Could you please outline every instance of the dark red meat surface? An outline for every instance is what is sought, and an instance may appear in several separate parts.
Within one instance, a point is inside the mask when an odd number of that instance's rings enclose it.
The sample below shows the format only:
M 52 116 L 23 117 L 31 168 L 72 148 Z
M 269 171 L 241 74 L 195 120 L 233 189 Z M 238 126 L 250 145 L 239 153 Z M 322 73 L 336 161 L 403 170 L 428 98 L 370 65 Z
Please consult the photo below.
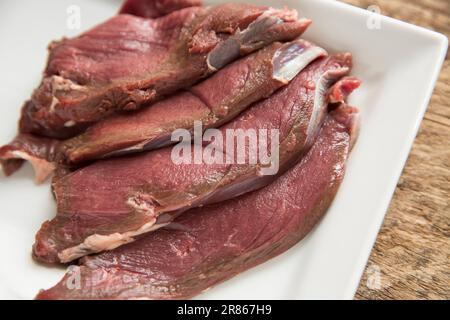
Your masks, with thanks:
M 217 205 L 192 210 L 179 217 L 170 229 L 161 229 L 147 235 L 135 242 L 111 251 L 82 259 L 80 267 L 69 273 L 54 287 L 39 293 L 37 299 L 176 299 L 189 298 L 252 267 L 262 263 L 292 247 L 308 233 L 324 214 L 331 203 L 343 178 L 347 157 L 356 134 L 357 112 L 354 108 L 342 107 L 328 117 L 313 147 L 300 162 L 280 178 L 267 187 Z M 76 275 L 80 281 L 80 288 L 69 287 Z
M 285 9 L 277 10 L 266 7 L 242 4 L 225 4 L 214 7 L 193 7 L 175 11 L 163 17 L 155 19 L 148 19 L 125 14 L 118 15 L 76 38 L 63 40 L 50 45 L 49 59 L 42 83 L 23 108 L 20 129 L 21 133 L 31 133 L 56 138 L 65 138 L 70 137 L 82 131 L 88 126 L 116 112 L 125 112 L 135 110 L 152 103 L 181 88 L 189 87 L 200 79 L 209 75 L 241 56 L 259 49 L 275 41 L 293 40 L 303 33 L 309 24 L 309 20 L 297 20 L 296 12 Z
M 202 0 L 126 0 L 119 13 L 124 14 L 130 14 L 147 18 L 157 18 L 168 14 L 174 11 L 189 7 L 198 6 L 202 6 Z
M 87 254 L 113 248 L 133 240 L 136 234 L 148 232 L 166 223 L 182 212 L 194 207 L 226 200 L 267 185 L 296 163 L 312 144 L 326 112 L 330 87 L 349 72 L 351 67 L 351 54 L 341 54 L 314 61 L 291 81 L 289 85 L 281 89 L 265 100 L 257 103 L 221 129 L 224 133 L 228 129 L 279 129 L 279 170 L 271 175 L 261 174 L 263 169 L 260 163 L 228 164 L 175 164 L 171 156 L 173 148 L 166 148 L 139 155 L 102 161 L 73 172 L 56 180 L 52 185 L 57 202 L 58 215 L 52 220 L 45 223 L 37 234 L 33 252 L 37 259 L 46 262 L 67 262 Z M 246 144 L 245 151 L 248 155 L 250 149 Z
M 108 118 L 89 128 L 85 133 L 64 142 L 61 146 L 61 157 L 64 162 L 75 163 L 120 154 L 137 152 L 153 149 L 170 143 L 171 133 L 176 129 L 193 129 L 195 121 L 201 121 L 204 129 L 217 127 L 236 116 L 254 102 L 269 96 L 278 89 L 288 84 L 296 74 L 318 57 L 326 55 L 324 50 L 303 40 L 297 40 L 285 44 L 275 43 L 259 51 L 233 63 L 211 77 L 184 92 L 175 95 L 153 105 L 133 113 L 118 115 Z

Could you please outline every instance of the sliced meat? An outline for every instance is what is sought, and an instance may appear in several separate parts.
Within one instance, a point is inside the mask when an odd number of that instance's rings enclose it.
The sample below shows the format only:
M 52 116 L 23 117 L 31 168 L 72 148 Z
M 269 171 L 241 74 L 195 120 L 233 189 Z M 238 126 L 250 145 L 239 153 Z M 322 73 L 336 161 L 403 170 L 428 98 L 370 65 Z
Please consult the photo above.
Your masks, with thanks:
M 0 163 L 6 176 L 10 175 L 18 169 L 25 160 L 30 162 L 34 168 L 36 183 L 42 183 L 55 168 L 54 160 L 56 156 L 56 152 L 59 141 L 46 138 L 38 137 L 28 134 L 19 134 L 11 143 L 0 148 Z
M 304 40 L 296 40 L 283 45 L 277 42 L 245 58 L 239 60 L 226 67 L 220 72 L 186 92 L 180 93 L 139 111 L 110 117 L 89 128 L 85 133 L 59 144 L 57 155 L 58 162 L 73 164 L 92 159 L 158 148 L 171 143 L 170 138 L 172 131 L 179 128 L 192 129 L 195 121 L 202 121 L 204 128 L 217 127 L 234 117 L 251 104 L 270 95 L 279 88 L 287 84 L 307 65 L 316 58 L 327 54 L 324 50 Z M 38 158 L 38 154 L 34 154 L 33 160 L 47 165 L 46 175 L 39 171 L 39 181 L 43 181 L 55 166 L 52 162 L 56 159 L 54 150 L 57 143 L 56 139 L 49 144 L 50 139 L 34 136 L 29 142 L 36 141 L 39 150 L 46 145 L 53 149 L 48 152 L 40 152 L 41 156 L 49 154 L 50 158 Z M 23 157 L 21 151 L 28 153 L 29 146 L 23 150 L 15 142 L 3 147 L 4 151 L 14 147 L 15 153 L 0 154 L 0 158 L 5 162 L 4 168 L 10 174 L 17 169 L 20 164 L 15 162 Z
M 330 101 L 330 103 L 335 103 L 339 104 L 345 102 L 346 97 L 357 88 L 360 86 L 360 80 L 355 77 L 345 77 L 342 79 L 331 88 L 329 97 Z
M 313 147 L 301 162 L 272 184 L 267 187 L 221 204 L 192 210 L 178 218 L 170 229 L 162 229 L 147 235 L 135 242 L 102 254 L 82 259 L 80 267 L 75 267 L 55 286 L 38 294 L 37 299 L 184 299 L 193 297 L 209 288 L 286 251 L 302 239 L 322 217 L 331 203 L 344 176 L 346 162 L 354 135 L 357 113 L 354 108 L 343 107 L 333 112 L 328 117 Z M 74 279 L 79 279 L 79 287 L 73 287 Z
M 111 117 L 92 126 L 84 133 L 63 143 L 61 147 L 62 161 L 68 163 L 76 163 L 97 158 L 152 149 L 166 145 L 171 143 L 171 133 L 176 129 L 193 129 L 195 121 L 202 121 L 204 129 L 219 126 L 236 116 L 251 104 L 263 98 L 270 96 L 274 91 L 287 84 L 305 67 L 311 62 L 321 56 L 326 56 L 326 51 L 303 40 L 297 40 L 287 44 L 275 43 L 258 52 L 241 59 L 226 67 L 218 73 L 186 92 L 178 94 L 137 112 Z
M 116 112 L 132 111 L 154 102 L 179 89 L 189 87 L 200 79 L 209 75 L 241 56 L 259 49 L 275 41 L 293 40 L 303 33 L 310 23 L 307 19 L 298 20 L 296 11 L 243 4 L 225 4 L 214 7 L 195 7 L 179 10 L 158 19 L 149 19 L 128 15 L 119 15 L 74 39 L 66 39 L 51 45 L 49 60 L 42 83 L 23 108 L 20 129 L 22 133 L 32 133 L 54 138 L 67 138 L 79 133 L 88 126 Z
M 157 18 L 168 14 L 174 11 L 189 7 L 200 6 L 202 5 L 202 0 L 127 0 L 122 7 L 119 13 L 122 14 L 130 14 L 146 18 Z
M 77 134 L 81 130 L 74 121 L 68 120 L 63 127 L 55 131 L 51 128 L 52 124 L 46 125 L 47 118 L 51 121 L 63 120 L 57 115 L 56 106 L 62 112 L 65 106 L 59 103 L 58 96 L 73 96 L 73 103 L 77 94 L 80 99 L 88 98 L 84 93 L 102 90 L 101 86 L 112 82 L 116 79 L 124 79 L 141 71 L 150 72 L 155 69 L 165 58 L 170 48 L 174 46 L 181 36 L 182 28 L 192 22 L 196 17 L 205 13 L 205 9 L 189 8 L 174 13 L 163 18 L 153 20 L 140 18 L 127 15 L 120 15 L 113 18 L 77 38 L 52 43 L 49 48 L 50 54 L 43 81 L 39 88 L 33 93 L 32 99 L 26 102 L 22 109 L 22 115 L 19 126 L 23 136 L 27 136 L 27 144 L 13 142 L 1 148 L 0 156 L 4 173 L 9 175 L 18 169 L 24 161 L 22 155 L 33 155 L 32 159 L 45 164 L 47 168 L 54 167 L 54 164 L 48 165 L 53 159 L 37 157 L 35 152 L 30 153 L 29 149 L 37 149 L 42 150 L 43 146 L 54 145 L 45 138 L 40 139 L 43 134 L 60 138 Z M 92 109 L 102 109 L 101 103 L 97 104 L 93 102 Z M 70 98 L 67 102 L 68 112 L 77 110 L 69 108 Z M 108 97 L 104 97 L 103 102 L 108 103 Z M 38 155 L 50 154 L 42 151 Z M 44 180 L 41 174 L 38 180 Z M 7 150 L 15 150 L 14 154 Z M 35 147 L 30 145 L 36 143 Z
M 194 207 L 226 200 L 267 185 L 299 160 L 312 143 L 324 116 L 328 102 L 328 91 L 335 82 L 349 73 L 351 66 L 351 54 L 341 54 L 314 61 L 291 81 L 289 85 L 274 93 L 271 97 L 256 104 L 221 129 L 225 138 L 228 129 L 253 130 L 273 129 L 279 131 L 279 157 L 271 163 L 261 163 L 217 162 L 196 164 L 194 151 L 194 161 L 177 164 L 173 156 L 177 154 L 177 147 L 166 148 L 135 156 L 102 161 L 73 172 L 56 180 L 52 186 L 57 202 L 58 215 L 52 220 L 44 223 L 37 235 L 33 253 L 36 259 L 48 263 L 67 262 L 87 254 L 112 249 L 133 240 L 135 236 L 162 227 L 183 211 Z M 267 166 L 271 166 L 277 160 L 280 169 L 270 174 L 263 173 Z M 228 159 L 234 150 L 226 150 L 227 155 L 217 149 L 216 156 Z M 243 148 L 250 159 L 251 148 L 246 144 Z

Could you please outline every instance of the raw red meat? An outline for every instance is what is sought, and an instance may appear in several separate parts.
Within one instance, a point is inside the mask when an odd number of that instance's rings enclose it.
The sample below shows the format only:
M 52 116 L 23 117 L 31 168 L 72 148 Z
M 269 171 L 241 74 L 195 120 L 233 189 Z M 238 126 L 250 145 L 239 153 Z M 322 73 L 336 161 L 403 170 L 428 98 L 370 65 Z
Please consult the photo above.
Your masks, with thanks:
M 2 166 L 4 172 L 7 176 L 15 172 L 22 164 L 24 160 L 29 161 L 32 165 L 35 172 L 35 178 L 37 183 L 41 183 L 54 171 L 55 167 L 54 161 L 56 160 L 57 149 L 59 144 L 59 141 L 53 139 L 38 137 L 28 134 L 19 134 L 11 143 L 0 148 L 0 163 Z
M 161 18 L 149 19 L 128 15 L 119 15 L 76 38 L 63 40 L 50 45 L 50 55 L 43 81 L 23 108 L 20 129 L 21 133 L 31 133 L 54 138 L 67 138 L 79 133 L 88 126 L 116 112 L 125 112 L 135 110 L 154 102 L 179 89 L 189 87 L 200 79 L 209 75 L 241 56 L 257 50 L 273 42 L 292 40 L 302 34 L 310 23 L 309 19 L 297 20 L 297 12 L 284 9 L 279 10 L 267 7 L 242 4 L 225 4 L 214 7 L 192 7 L 176 11 Z
M 318 57 L 326 55 L 324 50 L 304 40 L 296 40 L 290 43 L 282 44 L 277 42 L 261 50 L 231 64 L 215 75 L 190 89 L 141 110 L 108 118 L 89 128 L 85 133 L 63 142 L 24 134 L 28 139 L 28 145 L 19 145 L 15 142 L 0 148 L 0 160 L 8 174 L 12 173 L 20 163 L 20 159 L 32 160 L 38 176 L 38 182 L 42 182 L 57 164 L 52 162 L 73 163 L 109 156 L 142 151 L 157 148 L 171 143 L 170 136 L 173 130 L 181 128 L 192 129 L 194 121 L 203 121 L 204 128 L 217 127 L 233 118 L 252 103 L 269 96 L 277 89 L 288 84 L 290 80 L 307 65 Z M 29 149 L 39 149 L 39 153 L 33 152 Z M 44 152 L 45 145 L 49 148 L 48 152 Z M 39 155 L 48 157 L 40 159 Z M 13 148 L 15 152 L 8 152 Z M 33 148 L 32 143 L 37 145 Z
M 353 108 L 341 107 L 328 117 L 313 147 L 301 162 L 272 184 L 265 188 L 217 205 L 192 210 L 178 218 L 170 229 L 161 229 L 145 236 L 137 241 L 109 252 L 82 259 L 81 266 L 73 269 L 55 286 L 38 294 L 37 299 L 183 299 L 192 297 L 217 284 L 284 252 L 302 239 L 322 217 L 331 203 L 344 176 L 345 165 L 352 143 L 356 137 L 357 111 Z M 73 286 L 75 276 L 79 281 L 79 288 Z
M 147 18 L 157 18 L 168 14 L 174 11 L 189 7 L 198 6 L 202 6 L 202 0 L 127 0 L 122 7 L 119 13 L 124 14 L 130 14 Z
M 333 84 L 347 74 L 351 67 L 351 54 L 342 54 L 317 60 L 304 69 L 291 83 L 268 98 L 256 104 L 221 129 L 225 133 L 227 129 L 255 129 L 279 129 L 279 170 L 274 175 L 264 175 L 262 163 L 228 164 L 175 164 L 171 156 L 173 148 L 166 148 L 135 156 L 118 158 L 99 162 L 57 179 L 52 185 L 58 206 L 58 215 L 52 220 L 45 223 L 37 235 L 33 255 L 39 260 L 52 263 L 59 262 L 67 262 L 87 254 L 111 249 L 134 240 L 134 236 L 151 231 L 168 223 L 177 215 L 186 210 L 194 207 L 226 200 L 267 185 L 296 163 L 312 144 L 325 115 L 328 102 L 328 91 Z M 250 149 L 246 144 L 245 152 L 249 153 Z
M 273 92 L 289 83 L 301 70 L 318 57 L 326 55 L 324 50 L 303 40 L 297 40 L 287 44 L 275 43 L 226 67 L 220 72 L 185 92 L 180 93 L 137 112 L 108 118 L 91 127 L 83 134 L 63 142 L 60 149 L 63 162 L 74 163 L 113 155 L 143 151 L 157 148 L 171 143 L 170 138 L 173 131 L 180 128 L 192 130 L 194 126 L 194 121 L 202 121 L 204 129 L 218 127 L 236 116 L 251 104 L 263 98 L 270 96 Z

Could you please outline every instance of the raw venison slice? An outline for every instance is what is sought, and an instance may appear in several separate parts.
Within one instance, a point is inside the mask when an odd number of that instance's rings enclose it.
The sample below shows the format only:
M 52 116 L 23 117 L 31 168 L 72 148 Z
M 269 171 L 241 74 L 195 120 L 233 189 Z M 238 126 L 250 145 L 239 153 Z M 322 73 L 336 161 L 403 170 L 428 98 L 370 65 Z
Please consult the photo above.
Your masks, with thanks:
M 204 129 L 219 126 L 236 116 L 251 104 L 261 99 L 269 96 L 278 89 L 286 85 L 305 67 L 311 62 L 319 57 L 326 55 L 326 51 L 303 40 L 297 40 L 286 44 L 275 43 L 226 67 L 220 72 L 185 92 L 180 93 L 134 113 L 124 114 L 111 117 L 92 126 L 82 134 L 61 144 L 62 161 L 70 164 L 102 157 L 154 149 L 171 143 L 171 133 L 176 129 L 185 129 L 192 130 L 195 121 L 202 121 Z
M 83 99 L 85 89 L 90 86 L 91 92 L 102 90 L 101 86 L 117 79 L 124 79 L 143 70 L 148 71 L 154 70 L 165 58 L 170 47 L 174 45 L 180 37 L 182 28 L 190 23 L 198 16 L 204 13 L 204 8 L 188 8 L 173 13 L 163 18 L 153 20 L 140 18 L 127 15 L 120 15 L 113 18 L 77 38 L 52 43 L 49 48 L 50 56 L 44 75 L 44 79 L 41 85 L 34 93 L 31 100 L 27 101 L 22 109 L 22 116 L 19 124 L 19 128 L 22 134 L 8 145 L 3 146 L 0 150 L 0 156 L 3 169 L 6 175 L 11 175 L 20 167 L 24 159 L 38 159 L 41 167 L 49 168 L 54 166 L 51 159 L 38 157 L 50 153 L 42 151 L 43 147 L 51 145 L 51 150 L 56 142 L 45 138 L 41 139 L 42 135 L 60 137 L 76 135 L 80 128 L 72 127 L 73 122 L 68 121 L 64 127 L 55 131 L 44 124 L 47 117 L 56 121 L 60 119 L 55 110 L 58 95 L 68 96 L 78 94 Z M 39 170 L 40 176 L 37 182 L 45 179 L 43 172 L 49 174 L 51 170 Z M 92 103 L 92 109 L 101 108 L 100 104 Z M 29 150 L 41 150 L 36 158 L 36 153 Z M 27 144 L 22 143 L 24 135 L 27 139 Z M 105 96 L 104 103 L 109 100 Z M 59 105 L 61 113 L 63 105 Z M 69 111 L 74 110 L 67 105 Z
M 38 294 L 37 299 L 187 299 L 199 294 L 207 289 L 284 252 L 301 240 L 319 221 L 331 203 L 344 176 L 345 166 L 352 141 L 356 138 L 357 110 L 343 106 L 329 115 L 315 143 L 302 161 L 273 183 L 267 187 L 220 204 L 194 209 L 179 217 L 170 228 L 158 230 L 118 249 L 82 259 L 80 267 L 72 268 L 57 285 Z M 79 287 L 74 287 L 74 279 L 79 279 Z
M 28 144 L 17 144 L 16 140 L 0 149 L 0 158 L 6 173 L 11 174 L 20 164 L 19 159 L 32 160 L 36 171 L 38 183 L 44 181 L 55 166 L 54 162 L 75 163 L 96 158 L 153 149 L 170 143 L 170 136 L 173 130 L 181 128 L 192 129 L 194 121 L 202 121 L 205 129 L 211 127 L 217 127 L 234 117 L 252 103 L 269 96 L 277 89 L 287 84 L 307 65 L 316 58 L 327 54 L 324 50 L 304 40 L 297 40 L 283 45 L 277 42 L 261 50 L 231 64 L 219 72 L 188 91 L 163 100 L 150 107 L 137 111 L 110 117 L 89 128 L 85 133 L 63 142 L 22 134 L 19 140 L 23 140 L 23 136 L 27 136 Z M 38 148 L 39 153 L 29 151 Z M 44 152 L 45 145 L 49 148 L 48 152 Z M 48 157 L 39 159 L 39 155 Z M 32 143 L 37 143 L 34 149 Z
M 330 103 L 339 103 L 337 104 L 343 103 L 348 95 L 357 88 L 360 84 L 360 80 L 355 77 L 344 77 L 335 84 L 330 91 L 329 97 L 330 101 Z
M 351 55 L 347 53 L 317 60 L 309 65 L 286 86 L 275 93 L 267 99 L 257 103 L 221 129 L 225 134 L 227 129 L 243 130 L 275 129 L 279 130 L 279 171 L 272 175 L 262 175 L 264 168 L 258 163 L 252 164 L 208 163 L 196 164 L 193 160 L 188 164 L 176 164 L 172 157 L 172 148 L 166 148 L 143 154 L 98 162 L 55 180 L 53 189 L 57 202 L 57 216 L 52 220 L 44 223 L 37 235 L 33 251 L 36 259 L 47 263 L 67 262 L 88 254 L 112 249 L 133 240 L 135 236 L 152 231 L 167 224 L 180 213 L 194 207 L 226 200 L 267 185 L 298 161 L 312 143 L 326 112 L 328 91 L 333 84 L 347 74 L 351 67 Z M 250 150 L 246 144 L 243 150 Z M 219 149 L 215 155 L 221 155 Z
M 19 168 L 24 160 L 29 161 L 32 165 L 35 172 L 35 178 L 37 183 L 41 183 L 54 171 L 55 167 L 54 163 L 56 156 L 56 152 L 59 142 L 57 140 L 39 137 L 28 134 L 19 134 L 11 143 L 0 148 L 0 163 L 6 176 L 10 175 Z
M 158 19 L 148 19 L 125 14 L 117 16 L 76 38 L 63 40 L 51 45 L 48 63 L 42 83 L 23 108 L 20 129 L 22 133 L 32 133 L 54 138 L 67 138 L 79 133 L 88 126 L 114 113 L 136 110 L 180 89 L 189 87 L 200 79 L 211 74 L 239 57 L 257 50 L 273 42 L 293 40 L 303 33 L 310 23 L 307 19 L 298 20 L 296 11 L 243 4 L 226 4 L 213 7 L 195 7 L 179 10 Z
M 202 0 L 127 0 L 122 7 L 119 13 L 124 14 L 130 14 L 147 18 L 157 18 L 168 14 L 174 11 L 189 7 L 200 6 L 202 5 Z

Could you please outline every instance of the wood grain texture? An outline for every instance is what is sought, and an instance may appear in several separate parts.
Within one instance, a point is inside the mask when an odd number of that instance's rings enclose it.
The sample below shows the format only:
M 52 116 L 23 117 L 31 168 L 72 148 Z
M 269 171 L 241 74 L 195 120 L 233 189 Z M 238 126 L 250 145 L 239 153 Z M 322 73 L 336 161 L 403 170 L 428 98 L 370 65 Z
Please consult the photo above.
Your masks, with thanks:
M 360 299 L 450 299 L 450 104 L 450 60 L 448 55 L 432 98 L 386 217 L 372 252 L 355 298 Z M 380 8 L 382 14 L 431 29 L 450 36 L 450 0 L 342 0 L 347 3 L 364 8 L 375 5 Z

